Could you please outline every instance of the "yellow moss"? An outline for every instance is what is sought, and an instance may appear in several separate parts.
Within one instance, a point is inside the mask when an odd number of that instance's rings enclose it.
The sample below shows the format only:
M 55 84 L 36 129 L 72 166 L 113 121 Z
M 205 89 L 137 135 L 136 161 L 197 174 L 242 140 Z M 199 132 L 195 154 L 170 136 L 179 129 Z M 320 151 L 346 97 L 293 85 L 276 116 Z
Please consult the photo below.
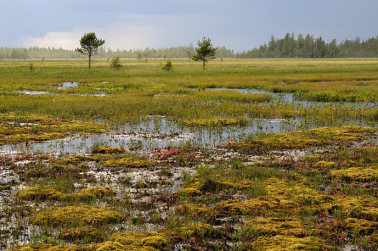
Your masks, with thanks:
M 332 247 L 327 245 L 324 241 L 318 238 L 314 237 L 296 238 L 298 237 L 290 237 L 279 235 L 275 235 L 277 236 L 267 238 L 259 237 L 257 240 L 250 244 L 251 249 L 253 246 L 259 250 L 271 250 L 269 251 L 278 250 L 282 251 L 297 250 L 320 250 L 327 249 L 332 250 Z
M 57 188 L 51 187 L 30 187 L 32 188 L 27 188 L 22 190 L 16 191 L 15 196 L 16 198 L 24 200 L 42 200 L 54 197 L 55 198 L 59 195 L 63 194 L 55 189 Z
M 206 237 L 217 236 L 221 236 L 221 234 L 219 230 L 215 228 L 208 224 L 196 223 L 197 224 L 192 224 L 184 227 L 176 228 L 172 231 L 167 231 L 167 233 L 170 237 L 170 242 L 175 243 L 184 240 L 192 236 L 201 238 Z
M 74 226 L 94 225 L 110 223 L 118 222 L 122 221 L 123 217 L 121 214 L 115 211 L 103 208 L 92 207 L 88 206 L 69 206 L 67 207 L 60 207 L 48 209 L 39 213 L 31 220 L 32 224 L 40 225 L 67 226 Z
M 123 250 L 127 250 L 125 246 L 117 242 L 110 241 L 106 241 L 106 242 L 95 244 L 90 246 L 86 248 L 86 250 L 101 251 L 106 251 Z
M 292 200 L 297 202 L 300 204 L 319 204 L 332 201 L 332 197 L 324 194 L 314 189 L 308 187 L 300 182 L 294 182 L 286 180 L 274 178 L 272 178 L 263 183 L 267 184 L 266 185 L 266 190 L 268 191 L 268 195 L 276 196 L 277 198 L 284 199 Z
M 335 202 L 325 205 L 329 211 L 334 212 L 337 210 L 349 217 L 369 220 L 376 221 L 378 220 L 378 199 L 375 197 L 365 195 L 358 197 L 345 197 L 341 196 L 339 197 L 335 197 Z
M 345 228 L 351 230 L 355 233 L 372 233 L 377 230 L 378 230 L 378 222 L 374 221 L 368 221 L 363 219 L 349 218 L 348 217 L 341 225 Z
M 277 235 L 292 236 L 301 237 L 306 236 L 309 226 L 298 219 L 294 218 L 257 218 L 249 220 L 245 223 L 244 232 L 245 232 L 254 236 L 266 235 L 270 236 Z
M 325 210 L 320 206 L 324 203 L 331 202 L 333 198 L 314 189 L 309 188 L 301 183 L 281 179 L 271 178 L 264 182 L 265 188 L 268 192 L 268 196 L 263 196 L 245 201 L 230 200 L 218 203 L 216 209 L 224 213 L 233 214 L 247 214 L 252 213 L 259 214 L 263 213 L 273 215 L 280 212 L 284 212 L 305 211 L 311 209 L 311 210 L 320 211 Z
M 10 190 L 11 186 L 9 185 L 0 185 L 0 191 L 9 190 Z
M 176 207 L 175 212 L 181 214 L 186 214 L 200 216 L 207 216 L 211 215 L 212 211 L 211 208 L 208 207 L 204 205 L 198 204 L 185 204 L 183 205 L 178 205 L 180 206 Z
M 75 155 L 75 156 L 62 159 L 61 162 L 68 164 L 76 164 L 80 163 L 84 161 L 95 161 L 99 160 L 99 157 L 97 156 L 89 156 Z
M 319 161 L 321 158 L 320 156 L 307 156 L 302 160 L 314 163 Z
M 239 124 L 242 122 L 234 119 L 196 119 L 194 120 L 188 120 L 182 121 L 182 124 L 186 126 L 226 126 Z
M 102 165 L 107 166 L 128 167 L 126 168 L 141 168 L 150 167 L 156 164 L 153 161 L 143 160 L 140 159 L 134 160 L 134 158 L 122 158 L 120 159 L 114 159 L 101 162 Z
M 319 161 L 315 163 L 314 166 L 316 168 L 327 168 L 325 169 L 337 168 L 337 163 L 335 162 Z
M 54 187 L 33 187 L 20 190 L 15 193 L 15 197 L 25 200 L 48 200 L 71 201 L 81 201 L 92 200 L 97 198 L 101 198 L 107 196 L 112 196 L 116 194 L 112 189 L 103 187 L 99 187 L 87 188 L 83 189 L 76 193 L 63 193 L 59 191 Z
M 75 246 L 65 246 L 67 247 L 59 246 L 54 246 L 50 244 L 41 244 L 33 245 L 27 244 L 29 245 L 25 245 L 15 248 L 6 250 L 9 251 L 78 251 L 82 250 L 82 249 Z
M 68 133 L 77 132 L 90 132 L 101 133 L 105 132 L 108 126 L 104 124 L 86 122 L 75 120 L 58 120 L 46 115 L 34 114 L 18 115 L 10 113 L 11 114 L 1 114 L 0 121 L 8 121 L 13 123 L 11 124 L 4 124 L 0 125 L 0 145 L 5 144 L 21 142 L 27 142 L 31 140 L 38 141 L 43 141 L 65 137 Z M 20 123 L 29 123 L 25 126 Z
M 86 240 L 98 242 L 102 241 L 105 239 L 105 235 L 98 229 L 96 228 L 92 228 L 82 227 L 80 228 L 75 228 L 61 233 L 59 236 L 60 239 L 71 241 L 76 240 L 81 240 L 85 238 Z
M 343 170 L 336 170 L 331 172 L 331 176 L 336 177 L 347 180 L 352 180 L 373 181 L 378 181 L 378 166 L 372 166 L 367 168 L 359 167 L 354 167 Z
M 199 189 L 188 187 L 190 188 L 184 188 L 179 191 L 180 196 L 189 197 L 201 195 L 201 191 Z
M 121 147 L 102 146 L 98 147 L 97 147 L 92 150 L 92 153 L 101 153 L 106 154 L 117 153 L 121 153 L 125 152 L 125 149 Z
M 288 207 L 280 204 L 280 199 L 268 196 L 260 196 L 262 197 L 255 198 L 250 200 L 244 201 L 229 200 L 218 203 L 215 209 L 223 213 L 232 214 L 242 214 L 257 213 L 261 213 L 267 210 L 287 210 L 293 207 L 295 208 L 296 204 L 291 205 L 288 203 L 284 204 Z
M 245 151 L 261 152 L 278 149 L 308 148 L 314 146 L 320 146 L 332 144 L 336 141 L 346 142 L 363 140 L 367 135 L 371 135 L 378 130 L 376 128 L 352 126 L 343 126 L 339 127 L 328 127 L 318 128 L 306 131 L 301 131 L 277 133 L 264 133 L 259 135 L 257 139 L 249 140 L 245 142 L 235 142 L 226 144 L 226 147 L 230 147 L 235 149 L 239 149 Z
M 359 162 L 370 163 L 376 163 L 378 160 L 378 147 L 371 147 L 367 148 L 359 148 L 355 149 L 356 153 L 356 158 Z
M 378 244 L 378 232 L 377 232 L 373 234 L 368 238 L 368 243 L 372 243 L 373 244 L 374 242 L 374 246 L 377 246 Z
M 111 238 L 110 237 L 110 241 L 113 241 L 118 242 L 125 246 L 131 245 L 135 246 L 144 247 L 149 246 L 155 248 L 159 250 L 166 250 L 168 246 L 169 242 L 166 235 L 162 233 L 156 232 L 141 232 L 137 233 L 133 232 L 127 232 L 123 233 L 119 233 L 113 234 Z

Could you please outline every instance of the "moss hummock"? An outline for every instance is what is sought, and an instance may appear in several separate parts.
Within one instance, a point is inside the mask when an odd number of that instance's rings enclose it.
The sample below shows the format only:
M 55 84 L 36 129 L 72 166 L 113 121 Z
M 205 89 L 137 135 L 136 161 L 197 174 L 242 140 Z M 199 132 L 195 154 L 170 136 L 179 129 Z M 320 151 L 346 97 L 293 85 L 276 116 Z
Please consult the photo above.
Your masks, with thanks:
M 271 150 L 286 149 L 300 149 L 318 146 L 322 146 L 334 144 L 336 142 L 346 142 L 361 141 L 367 136 L 371 135 L 378 130 L 370 127 L 348 126 L 342 126 L 338 127 L 325 127 L 313 129 L 306 131 L 301 131 L 277 133 L 265 133 L 261 134 L 255 139 L 248 140 L 244 142 L 235 142 L 226 144 L 227 147 L 246 152 L 266 152 Z
M 115 211 L 107 209 L 88 206 L 70 206 L 66 207 L 60 207 L 48 209 L 37 214 L 31 221 L 32 224 L 39 225 L 68 226 L 75 227 L 79 226 L 92 225 L 97 225 L 109 223 L 114 223 L 122 221 L 124 217 L 119 213 Z
M 316 168 L 329 169 L 333 168 L 337 168 L 337 163 L 335 162 L 319 161 L 315 163 L 314 166 Z
M 61 233 L 59 236 L 60 239 L 70 241 L 79 240 L 83 240 L 84 238 L 87 242 L 88 241 L 100 242 L 105 240 L 105 236 L 103 232 L 96 228 L 92 228 L 83 227 L 79 228 L 75 228 Z
M 166 250 L 168 246 L 169 242 L 167 237 L 165 234 L 157 232 L 141 232 L 137 233 L 131 232 L 128 232 L 124 233 L 119 233 L 113 234 L 111 238 L 110 237 L 110 241 L 117 242 L 125 246 L 130 246 L 145 247 L 147 246 L 155 248 L 159 250 Z
M 113 159 L 102 162 L 99 164 L 106 166 L 113 167 L 113 166 L 117 167 L 136 168 L 144 168 L 153 166 L 156 164 L 152 161 L 139 159 L 136 159 L 127 157 L 125 158 L 117 159 Z
M 362 234 L 370 234 L 378 230 L 378 222 L 374 221 L 370 221 L 362 219 L 351 218 L 347 218 L 346 220 L 341 223 L 341 226 L 352 231 L 352 232 Z
M 308 237 L 300 238 L 289 236 L 277 235 L 273 237 L 264 238 L 266 237 L 260 237 L 255 241 L 249 245 L 250 248 L 254 248 L 258 250 L 278 250 L 282 251 L 301 250 L 332 250 L 332 246 L 327 245 L 324 241 L 318 238 L 314 237 Z
M 378 181 L 378 166 L 372 166 L 367 168 L 359 167 L 354 167 L 343 170 L 336 170 L 331 172 L 331 176 L 334 177 L 338 177 L 345 180 L 350 180 L 371 181 Z
M 328 210 L 331 212 L 335 212 L 337 210 L 349 217 L 357 218 L 362 219 L 374 221 L 378 221 L 378 199 L 375 197 L 365 195 L 358 197 L 353 197 L 339 196 L 335 197 L 335 201 L 332 203 L 328 203 L 323 207 L 328 206 Z
M 92 153 L 95 154 L 108 154 L 117 153 L 121 153 L 125 152 L 125 149 L 121 147 L 102 146 L 98 147 L 96 147 L 92 149 Z
M 213 127 L 222 126 L 227 126 L 232 125 L 243 124 L 243 121 L 239 121 L 234 119 L 197 119 L 193 120 L 188 120 L 182 121 L 182 124 L 186 126 L 194 126 L 192 127 L 205 126 Z
M 248 235 L 258 236 L 265 235 L 272 236 L 277 235 L 292 236 L 301 237 L 305 237 L 310 226 L 307 224 L 305 224 L 300 220 L 296 218 L 257 218 L 249 220 L 245 223 L 244 230 Z
M 20 190 L 15 193 L 15 197 L 25 200 L 47 200 L 70 201 L 86 201 L 104 197 L 111 196 L 115 195 L 115 193 L 112 189 L 103 187 L 99 187 L 87 188 L 83 189 L 76 193 L 63 193 L 59 191 L 54 187 L 33 187 Z

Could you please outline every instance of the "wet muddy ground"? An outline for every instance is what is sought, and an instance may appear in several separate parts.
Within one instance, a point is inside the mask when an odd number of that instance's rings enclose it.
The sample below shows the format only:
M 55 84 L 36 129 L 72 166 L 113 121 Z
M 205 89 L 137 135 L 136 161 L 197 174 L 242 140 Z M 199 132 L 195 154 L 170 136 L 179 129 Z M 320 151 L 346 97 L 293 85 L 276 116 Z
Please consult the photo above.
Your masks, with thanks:
M 57 245 L 86 248 L 85 250 L 131 250 L 135 248 L 150 250 L 261 250 L 282 248 L 289 251 L 299 246 L 306 250 L 316 249 L 371 250 L 376 249 L 377 213 L 377 135 L 374 128 L 346 127 L 287 134 L 278 133 L 272 136 L 278 141 L 269 141 L 269 146 L 253 146 L 273 134 L 264 135 L 250 141 L 241 148 L 239 142 L 199 148 L 186 139 L 193 133 L 165 132 L 149 132 L 145 127 L 139 130 L 101 134 L 110 137 L 108 141 L 94 141 L 84 144 L 80 151 L 43 151 L 3 152 L 0 162 L 1 250 L 28 244 L 42 250 Z M 153 142 L 180 142 L 179 146 L 145 148 L 146 140 Z M 112 141 L 121 143 L 111 146 L 103 146 Z M 68 218 L 73 215 L 82 215 L 81 218 Z

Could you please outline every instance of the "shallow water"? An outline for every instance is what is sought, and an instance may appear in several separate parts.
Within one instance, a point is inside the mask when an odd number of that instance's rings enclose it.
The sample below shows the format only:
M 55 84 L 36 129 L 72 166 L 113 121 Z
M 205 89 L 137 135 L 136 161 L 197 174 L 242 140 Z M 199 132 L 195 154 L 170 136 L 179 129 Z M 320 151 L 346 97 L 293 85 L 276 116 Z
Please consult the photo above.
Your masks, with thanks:
M 63 83 L 59 85 L 58 89 L 65 89 L 77 87 L 79 84 L 78 82 L 63 82 Z
M 152 117 L 148 120 L 134 124 L 128 124 L 122 125 L 108 133 L 96 134 L 78 135 L 61 139 L 39 142 L 26 146 L 25 144 L 11 145 L 5 145 L 0 147 L 0 156 L 13 155 L 25 152 L 30 153 L 51 153 L 55 154 L 64 153 L 71 153 L 84 154 L 90 151 L 93 146 L 110 145 L 108 146 L 148 150 L 159 148 L 174 147 L 178 147 L 187 144 L 198 147 L 212 147 L 232 141 L 241 141 L 247 139 L 249 135 L 264 132 L 286 132 L 304 129 L 304 130 L 318 127 L 318 125 L 300 118 L 292 119 L 272 119 L 268 120 L 256 119 L 246 126 L 231 126 L 216 128 L 202 127 L 204 128 L 185 128 L 172 121 L 167 120 L 165 117 Z M 350 124 L 366 126 L 366 124 L 356 121 L 347 121 L 341 125 Z M 333 126 L 325 124 L 320 126 Z
M 205 90 L 233 90 L 241 93 L 252 94 L 269 94 L 273 96 L 275 98 L 270 102 L 286 102 L 301 105 L 306 108 L 313 107 L 338 106 L 337 105 L 345 106 L 348 105 L 354 107 L 370 108 L 374 108 L 378 107 L 378 103 L 370 102 L 319 102 L 300 100 L 296 99 L 294 95 L 291 93 L 275 93 L 263 90 L 253 89 L 239 89 L 219 88 L 209 88 Z

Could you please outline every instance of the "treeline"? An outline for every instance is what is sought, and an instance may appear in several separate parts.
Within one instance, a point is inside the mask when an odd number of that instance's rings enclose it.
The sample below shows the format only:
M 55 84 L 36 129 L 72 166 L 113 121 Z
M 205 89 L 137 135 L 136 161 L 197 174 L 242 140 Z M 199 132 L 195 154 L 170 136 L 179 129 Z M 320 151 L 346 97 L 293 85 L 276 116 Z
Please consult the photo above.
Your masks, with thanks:
M 193 45 L 183 46 L 167 48 L 162 48 L 156 49 L 150 48 L 131 50 L 119 50 L 114 51 L 109 48 L 100 47 L 96 56 L 96 58 L 112 58 L 118 56 L 121 58 L 131 58 L 143 60 L 157 58 L 187 58 L 195 54 L 195 49 Z M 16 48 L 0 47 L 0 59 L 64 59 L 85 58 L 85 56 L 73 50 L 66 50 L 61 48 L 57 49 L 53 48 L 48 48 L 30 47 L 29 49 L 23 48 Z M 222 58 L 233 58 L 233 51 L 228 49 L 224 47 L 217 47 L 217 57 Z
M 240 58 L 335 58 L 358 57 L 378 57 L 378 37 L 372 38 L 362 41 L 357 37 L 353 40 L 346 40 L 337 45 L 336 39 L 333 39 L 330 43 L 326 43 L 321 36 L 315 39 L 313 35 L 308 34 L 304 37 L 301 33 L 295 39 L 295 35 L 287 33 L 285 37 L 281 39 L 277 39 L 272 36 L 267 44 L 262 45 L 249 51 L 235 54 L 235 57 Z
M 308 34 L 304 37 L 301 33 L 297 37 L 293 34 L 287 33 L 285 37 L 281 39 L 277 39 L 272 36 L 267 44 L 262 45 L 249 51 L 245 51 L 238 53 L 234 53 L 234 51 L 218 45 L 216 54 L 217 58 L 335 58 L 358 57 L 378 57 L 378 36 L 376 37 L 361 41 L 359 37 L 353 40 L 345 40 L 338 44 L 335 38 L 327 44 L 321 37 L 316 38 Z M 109 48 L 103 47 L 99 47 L 96 58 L 111 58 L 116 57 L 143 60 L 157 58 L 187 58 L 195 54 L 195 46 L 191 45 L 157 49 L 151 48 L 128 50 L 116 50 L 114 51 Z M 27 49 L 25 48 L 18 48 L 0 47 L 0 59 L 65 59 L 86 58 L 83 55 L 73 50 L 66 50 L 64 49 L 31 47 Z

